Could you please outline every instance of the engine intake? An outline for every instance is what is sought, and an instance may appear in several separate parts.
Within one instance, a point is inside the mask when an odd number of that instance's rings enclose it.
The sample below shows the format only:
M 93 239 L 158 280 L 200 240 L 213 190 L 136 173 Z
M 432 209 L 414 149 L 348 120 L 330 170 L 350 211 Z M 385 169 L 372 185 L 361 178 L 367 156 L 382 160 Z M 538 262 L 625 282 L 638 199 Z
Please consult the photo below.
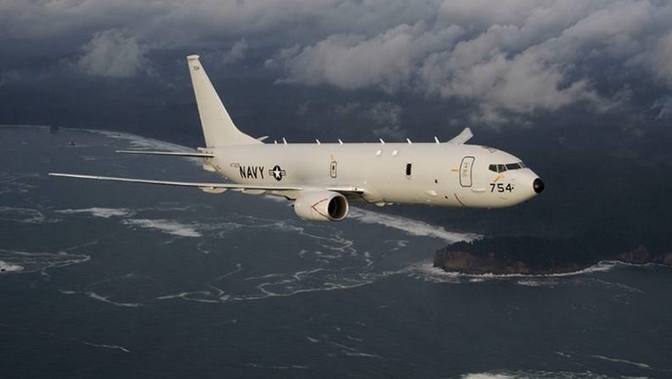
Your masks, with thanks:
M 349 209 L 349 205 L 347 199 L 342 195 L 338 193 L 330 191 L 302 191 L 294 202 L 294 209 L 296 214 L 302 219 L 316 221 L 341 221 L 347 216 Z

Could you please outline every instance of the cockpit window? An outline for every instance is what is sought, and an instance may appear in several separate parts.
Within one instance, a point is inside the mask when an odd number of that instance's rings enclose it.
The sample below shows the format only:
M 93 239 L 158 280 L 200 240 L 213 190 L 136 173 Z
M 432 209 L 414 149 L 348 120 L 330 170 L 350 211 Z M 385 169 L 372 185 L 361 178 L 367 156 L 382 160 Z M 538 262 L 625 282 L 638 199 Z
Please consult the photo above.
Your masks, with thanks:
M 489 170 L 498 173 L 504 172 L 508 170 L 514 170 L 521 169 L 527 167 L 521 162 L 516 162 L 518 163 L 502 164 L 490 164 L 489 166 Z
M 499 173 L 506 171 L 506 167 L 505 165 L 497 164 L 492 164 L 490 165 L 489 166 L 489 170 L 494 172 Z

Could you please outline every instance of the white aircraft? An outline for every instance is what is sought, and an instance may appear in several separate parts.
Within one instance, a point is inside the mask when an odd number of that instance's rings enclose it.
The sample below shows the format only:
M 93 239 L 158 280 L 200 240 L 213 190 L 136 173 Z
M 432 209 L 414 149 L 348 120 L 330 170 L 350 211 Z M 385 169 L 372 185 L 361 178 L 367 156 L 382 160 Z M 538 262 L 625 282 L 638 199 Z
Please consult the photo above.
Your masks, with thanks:
M 543 181 L 517 157 L 497 149 L 465 143 L 473 136 L 468 127 L 449 142 L 441 143 L 435 136 L 435 143 L 385 143 L 381 138 L 380 143 L 314 143 L 288 144 L 284 138 L 281 143 L 266 144 L 262 142 L 266 137 L 255 138 L 243 133 L 236 127 L 222 103 L 197 56 L 192 54 L 187 60 L 206 146 L 195 151 L 181 152 L 147 151 L 117 151 L 121 153 L 144 154 L 202 158 L 204 170 L 218 173 L 231 181 L 227 183 L 185 182 L 57 173 L 48 174 L 52 176 L 199 188 L 205 192 L 221 193 L 229 189 L 251 194 L 277 195 L 293 201 L 296 214 L 303 219 L 321 221 L 341 221 L 348 215 L 350 200 L 361 200 L 381 206 L 396 203 L 410 203 L 442 206 L 491 208 L 512 206 L 530 199 L 544 190 Z

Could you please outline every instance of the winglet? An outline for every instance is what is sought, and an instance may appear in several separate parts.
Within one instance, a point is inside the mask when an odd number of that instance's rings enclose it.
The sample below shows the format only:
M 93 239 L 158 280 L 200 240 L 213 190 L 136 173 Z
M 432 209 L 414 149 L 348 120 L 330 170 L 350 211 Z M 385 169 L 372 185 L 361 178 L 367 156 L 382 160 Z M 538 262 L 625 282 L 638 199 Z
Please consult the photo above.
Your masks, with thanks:
M 449 141 L 447 142 L 454 144 L 464 144 L 468 141 L 473 137 L 473 134 L 470 128 L 467 127 L 459 134 L 453 138 Z

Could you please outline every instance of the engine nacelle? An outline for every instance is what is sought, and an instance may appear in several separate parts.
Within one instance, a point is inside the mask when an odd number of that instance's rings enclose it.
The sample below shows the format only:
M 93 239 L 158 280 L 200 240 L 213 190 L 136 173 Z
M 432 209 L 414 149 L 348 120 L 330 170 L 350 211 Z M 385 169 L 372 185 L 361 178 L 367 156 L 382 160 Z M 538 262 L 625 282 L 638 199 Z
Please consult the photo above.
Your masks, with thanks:
M 347 199 L 342 195 L 338 193 L 330 191 L 302 191 L 296 199 L 294 203 L 294 209 L 296 214 L 302 219 L 316 221 L 341 221 L 347 216 L 349 209 L 349 205 Z

